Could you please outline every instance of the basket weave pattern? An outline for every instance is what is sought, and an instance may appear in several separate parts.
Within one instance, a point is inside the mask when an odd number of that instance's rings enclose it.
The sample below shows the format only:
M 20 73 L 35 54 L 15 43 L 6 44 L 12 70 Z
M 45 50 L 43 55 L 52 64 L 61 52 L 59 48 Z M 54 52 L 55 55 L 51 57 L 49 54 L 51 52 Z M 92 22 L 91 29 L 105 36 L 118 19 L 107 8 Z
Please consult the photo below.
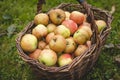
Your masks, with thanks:
M 87 72 L 91 69 L 98 58 L 100 51 L 104 44 L 111 29 L 111 24 L 112 18 L 110 14 L 106 11 L 104 11 L 100 9 L 93 7 L 92 6 L 85 3 L 86 4 L 72 4 L 64 3 L 54 8 L 60 8 L 67 11 L 72 12 L 74 10 L 81 11 L 79 12 L 87 13 L 88 15 L 87 21 L 91 23 L 93 27 L 92 29 L 93 31 L 93 35 L 91 39 L 92 43 L 92 45 L 86 52 L 79 56 L 75 58 L 74 58 L 73 62 L 69 65 L 68 65 L 61 67 L 48 67 L 40 63 L 36 60 L 31 59 L 22 49 L 20 45 L 20 43 L 22 36 L 27 33 L 31 33 L 31 31 L 35 26 L 34 22 L 33 21 L 28 24 L 24 29 L 23 32 L 22 30 L 16 40 L 16 44 L 19 54 L 24 61 L 28 63 L 36 74 L 34 75 L 38 75 L 38 77 L 42 80 L 47 80 L 45 79 L 54 80 L 78 80 Z M 98 36 L 97 32 L 97 29 L 93 19 L 100 19 L 104 20 L 107 24 L 107 26 Z M 38 9 L 38 13 L 41 12 L 41 7 L 39 4 Z M 89 13 L 92 12 L 93 14 Z M 40 2 L 38 3 L 41 4 Z M 89 6 L 90 8 L 87 7 Z

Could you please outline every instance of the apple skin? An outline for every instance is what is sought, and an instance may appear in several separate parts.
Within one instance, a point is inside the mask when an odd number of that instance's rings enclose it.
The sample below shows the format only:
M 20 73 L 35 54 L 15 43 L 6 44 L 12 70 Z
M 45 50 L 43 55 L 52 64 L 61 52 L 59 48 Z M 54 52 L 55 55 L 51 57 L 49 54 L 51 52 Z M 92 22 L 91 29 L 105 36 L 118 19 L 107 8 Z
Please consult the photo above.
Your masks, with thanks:
M 42 50 L 44 49 L 47 44 L 45 44 L 47 43 L 43 41 L 39 41 L 38 44 L 38 48 Z
M 37 43 L 38 43 L 37 39 L 34 35 L 30 34 L 25 34 L 22 38 L 20 44 L 22 48 L 25 52 L 33 52 L 37 47 Z
M 70 64 L 73 60 L 71 55 L 67 53 L 62 54 L 60 57 L 59 55 L 58 62 L 58 63 L 60 67 L 63 66 Z
M 47 35 L 45 41 L 46 39 L 46 43 L 49 43 L 51 39 L 52 39 L 55 34 L 56 33 L 52 32 Z
M 38 25 L 34 28 L 33 27 L 32 34 L 34 35 L 39 39 L 42 37 L 46 36 L 48 33 L 47 29 L 44 25 L 40 24 Z
M 57 60 L 57 55 L 53 50 L 49 49 L 46 49 L 42 50 L 39 56 L 39 60 L 38 58 L 39 62 L 40 62 L 48 66 L 52 66 L 56 64 Z
M 58 53 L 64 51 L 64 50 L 66 46 L 66 42 L 65 38 L 61 35 L 56 35 L 50 40 L 49 45 L 50 49 L 51 49 Z
M 100 33 L 107 25 L 105 21 L 103 20 L 96 20 L 95 22 L 98 27 L 98 33 Z
M 65 19 L 66 16 L 64 11 L 61 9 L 52 9 L 54 10 L 50 10 L 49 13 L 50 20 L 55 24 L 58 25 L 62 23 Z
M 35 51 L 29 54 L 29 58 L 30 57 L 35 60 L 37 60 L 41 52 L 41 50 L 40 49 L 36 49 Z
M 82 24 L 77 28 L 80 28 L 82 26 L 86 26 L 91 28 L 91 24 L 87 22 L 83 22 L 83 24 Z
M 36 25 L 40 24 L 47 25 L 49 21 L 49 18 L 47 14 L 45 13 L 41 13 L 37 14 L 34 18 L 34 22 Z
M 75 50 L 74 54 L 76 57 L 79 56 L 87 50 L 89 48 L 85 45 L 78 45 L 77 49 Z
M 89 35 L 87 31 L 86 33 L 86 31 L 82 29 L 78 29 L 74 34 L 73 37 L 74 41 L 78 44 L 82 44 L 80 45 L 87 43 L 85 42 L 89 39 Z
M 70 30 L 63 25 L 59 25 L 59 27 L 58 25 L 54 32 L 55 34 L 59 34 L 63 36 L 65 38 L 70 37 Z
M 91 37 L 93 33 L 90 27 L 86 25 L 82 25 L 78 27 L 80 28 L 78 29 L 83 29 L 84 30 L 89 34 L 88 39 L 90 39 L 90 37 Z
M 78 25 L 82 24 L 85 20 L 85 15 L 82 13 L 78 11 L 73 11 L 72 13 L 71 11 L 70 19 L 77 23 Z
M 64 51 L 66 53 L 73 53 L 76 48 L 76 44 L 73 38 L 71 37 L 70 37 L 66 39 L 66 47 Z
M 66 18 L 65 19 L 65 20 L 69 20 L 70 19 L 70 15 L 71 13 L 67 11 L 65 11 Z
M 74 33 L 78 28 L 77 24 L 72 20 L 65 20 L 62 22 L 62 26 L 63 25 L 69 29 L 70 31 L 71 36 L 73 33 L 74 35 Z
M 48 33 L 54 32 L 54 30 L 55 30 L 57 26 L 54 24 L 51 23 L 47 25 Z

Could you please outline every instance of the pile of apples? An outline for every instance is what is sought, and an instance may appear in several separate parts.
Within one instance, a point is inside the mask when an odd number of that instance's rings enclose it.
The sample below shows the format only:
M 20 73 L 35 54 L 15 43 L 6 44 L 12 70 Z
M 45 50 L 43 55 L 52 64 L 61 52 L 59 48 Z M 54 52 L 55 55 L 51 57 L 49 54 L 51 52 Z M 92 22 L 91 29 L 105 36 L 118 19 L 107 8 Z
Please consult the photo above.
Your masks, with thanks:
M 22 48 L 28 55 L 30 57 L 33 59 L 37 60 L 41 63 L 47 66 L 62 66 L 70 64 L 73 60 L 76 57 L 80 55 L 86 51 L 91 45 L 91 43 L 90 39 L 93 33 L 91 29 L 92 26 L 86 20 L 86 15 L 81 12 L 77 11 L 68 12 L 61 9 L 53 9 L 46 13 L 40 13 L 36 15 L 35 14 L 34 21 L 35 25 L 30 34 L 26 33 L 22 38 L 20 44 Z M 106 25 L 105 21 L 101 20 L 95 20 L 97 27 L 98 25 L 98 29 L 99 33 L 104 27 L 105 29 Z

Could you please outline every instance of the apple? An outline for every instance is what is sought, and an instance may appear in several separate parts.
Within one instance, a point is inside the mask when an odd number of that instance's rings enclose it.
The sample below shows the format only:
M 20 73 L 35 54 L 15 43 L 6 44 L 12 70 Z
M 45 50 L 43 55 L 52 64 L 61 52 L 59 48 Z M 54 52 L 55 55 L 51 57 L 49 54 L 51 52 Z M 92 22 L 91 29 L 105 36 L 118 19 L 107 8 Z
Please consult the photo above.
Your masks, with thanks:
M 61 25 L 57 26 L 57 27 L 54 32 L 56 33 L 54 34 L 60 34 L 61 35 L 65 38 L 70 37 L 70 30 L 63 25 Z
M 37 47 L 37 43 L 38 43 L 37 39 L 34 35 L 30 34 L 25 34 L 22 38 L 20 42 L 21 48 L 26 52 L 33 52 Z
M 50 49 L 49 45 L 50 44 L 46 45 L 44 49 Z
M 65 19 L 66 16 L 64 11 L 61 9 L 53 9 L 49 11 L 49 15 L 50 19 L 54 24 L 58 25 L 62 23 Z
M 48 33 L 54 32 L 54 30 L 55 30 L 57 26 L 54 24 L 51 23 L 47 25 Z
M 70 19 L 77 23 L 78 25 L 82 24 L 85 20 L 86 16 L 82 13 L 78 11 L 73 11 L 72 13 L 71 11 L 70 18 Z
M 52 39 L 55 34 L 56 33 L 53 32 L 49 33 L 46 37 L 46 43 L 49 43 L 51 39 Z
M 55 65 L 57 61 L 57 55 L 53 50 L 49 49 L 46 49 L 42 50 L 40 54 L 38 59 L 39 61 L 40 62 L 44 64 L 44 65 L 51 66 Z
M 67 53 L 64 54 L 63 54 L 58 58 L 58 62 L 59 66 L 64 66 L 70 64 L 73 60 L 71 55 Z
M 66 47 L 64 51 L 66 53 L 72 53 L 76 48 L 76 44 L 72 37 L 70 37 L 66 39 Z
M 82 25 L 78 27 L 80 28 L 78 29 L 83 29 L 84 30 L 89 34 L 88 39 L 90 39 L 90 37 L 91 37 L 93 33 L 90 27 L 86 25 Z
M 74 54 L 76 57 L 80 55 L 85 52 L 88 48 L 86 45 L 79 45 L 75 51 Z
M 74 33 L 78 28 L 77 24 L 72 20 L 65 20 L 62 22 L 62 26 L 63 25 L 69 29 L 70 31 L 71 36 L 73 33 L 74 35 Z
M 89 35 L 88 32 L 87 32 L 83 29 L 79 29 L 74 33 L 73 37 L 74 41 L 78 44 L 82 44 L 80 45 L 87 43 L 85 42 L 89 39 Z
M 100 33 L 107 25 L 105 21 L 103 20 L 96 20 L 95 22 L 98 28 L 98 33 Z
M 48 32 L 46 27 L 44 25 L 40 24 L 38 25 L 34 28 L 32 30 L 32 34 L 34 35 L 39 39 L 44 36 L 46 36 Z
M 36 49 L 35 51 L 29 54 L 29 58 L 30 57 L 33 59 L 37 60 L 41 52 L 41 50 L 40 49 Z
M 41 40 L 41 41 L 38 42 L 38 48 L 42 50 L 44 49 L 47 44 L 45 42 Z
M 82 22 L 84 23 L 80 25 L 79 28 L 82 26 L 86 26 L 91 28 L 91 24 L 87 22 Z
M 56 35 L 50 40 L 49 45 L 50 49 L 54 50 L 56 52 L 60 52 L 64 51 L 64 50 L 66 46 L 66 42 L 65 38 L 61 35 Z
M 92 43 L 89 39 L 86 43 L 87 47 L 90 48 Z
M 65 19 L 65 20 L 69 20 L 70 19 L 70 15 L 71 13 L 67 11 L 65 11 L 66 18 Z
M 40 24 L 47 25 L 49 21 L 49 18 L 47 14 L 45 13 L 41 13 L 37 14 L 34 18 L 34 22 L 36 25 Z

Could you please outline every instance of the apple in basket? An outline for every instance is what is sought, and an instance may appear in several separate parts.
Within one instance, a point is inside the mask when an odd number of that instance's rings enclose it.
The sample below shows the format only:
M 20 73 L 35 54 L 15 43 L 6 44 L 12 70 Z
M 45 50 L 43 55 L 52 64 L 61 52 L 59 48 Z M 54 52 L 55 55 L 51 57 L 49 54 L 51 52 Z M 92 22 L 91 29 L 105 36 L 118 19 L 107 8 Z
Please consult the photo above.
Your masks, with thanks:
M 33 59 L 37 60 L 41 52 L 41 50 L 40 49 L 36 49 L 35 51 L 29 54 L 29 58 L 30 57 Z
M 49 45 L 50 49 L 54 50 L 56 52 L 60 52 L 64 51 L 64 50 L 66 46 L 66 42 L 65 38 L 61 35 L 56 35 L 50 40 Z
M 79 45 L 75 51 L 74 54 L 76 57 L 80 55 L 85 52 L 88 48 L 86 45 Z
M 72 13 L 71 11 L 70 18 L 70 19 L 77 23 L 78 25 L 82 24 L 85 20 L 86 16 L 82 13 L 78 11 L 73 11 Z
M 38 59 L 39 61 L 40 62 L 48 66 L 52 66 L 56 64 L 57 60 L 57 55 L 53 50 L 49 49 L 45 49 L 43 50 L 42 50 L 40 54 Z
M 37 14 L 34 18 L 34 22 L 36 25 L 40 24 L 47 25 L 49 21 L 49 18 L 47 14 L 45 13 L 41 13 Z
M 83 29 L 79 29 L 74 33 L 73 37 L 74 41 L 78 44 L 82 44 L 80 45 L 87 43 L 85 42 L 89 39 L 89 35 L 88 32 L 87 32 Z
M 59 34 L 63 36 L 65 38 L 70 37 L 70 30 L 63 25 L 59 25 L 55 30 L 55 32 L 54 30 L 55 34 Z
M 42 25 L 44 24 L 40 24 L 38 25 L 34 28 L 32 30 L 32 34 L 34 35 L 39 39 L 44 36 L 46 36 L 48 32 L 46 26 Z
M 95 22 L 98 27 L 98 32 L 100 33 L 107 25 L 105 21 L 103 20 L 96 20 Z
M 70 64 L 73 60 L 71 55 L 67 53 L 63 53 L 65 54 L 60 55 L 58 59 L 58 62 L 59 66 L 64 66 Z
M 71 13 L 67 11 L 65 11 L 66 18 L 65 19 L 65 20 L 69 20 L 70 19 L 70 15 Z
M 65 19 L 66 16 L 64 11 L 61 9 L 53 9 L 49 11 L 49 15 L 50 19 L 52 22 L 53 23 L 57 25 L 61 24 Z
M 55 34 L 56 33 L 52 32 L 48 34 L 45 39 L 47 44 L 48 43 L 49 43 L 51 39 L 52 39 Z
M 33 52 L 37 47 L 37 43 L 38 43 L 37 39 L 34 35 L 30 34 L 25 34 L 22 38 L 20 42 L 21 48 L 26 52 Z
M 54 30 L 55 30 L 57 26 L 54 24 L 51 23 L 47 25 L 48 33 L 54 32 Z
M 78 28 L 77 24 L 72 20 L 65 20 L 62 22 L 62 26 L 63 25 L 69 29 L 72 36 L 73 33 L 74 35 L 74 33 Z
M 74 40 L 73 41 L 73 37 L 68 37 L 70 38 L 66 38 L 66 47 L 64 51 L 66 53 L 73 53 L 76 48 L 76 44 Z
M 44 49 L 47 44 L 46 43 L 46 42 L 41 40 L 41 41 L 38 42 L 38 48 L 42 50 Z

